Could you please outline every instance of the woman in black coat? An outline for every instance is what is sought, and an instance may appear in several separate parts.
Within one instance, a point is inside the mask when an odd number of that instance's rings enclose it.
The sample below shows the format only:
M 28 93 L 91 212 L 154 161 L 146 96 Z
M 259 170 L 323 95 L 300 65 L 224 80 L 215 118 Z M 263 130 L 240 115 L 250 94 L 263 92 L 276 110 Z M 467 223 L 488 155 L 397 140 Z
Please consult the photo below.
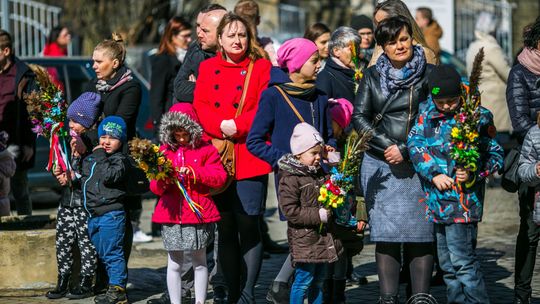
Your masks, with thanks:
M 514 131 L 521 145 L 528 131 L 537 124 L 537 114 L 540 110 L 540 63 L 540 16 L 529 29 L 525 30 L 523 35 L 524 47 L 517 58 L 517 64 L 512 67 L 508 79 L 506 93 L 506 99 Z M 515 263 L 515 296 L 514 303 L 529 303 L 532 292 L 531 282 L 534 271 L 538 244 L 540 236 L 540 227 L 533 222 L 532 217 L 535 198 L 535 188 L 522 184 L 518 190 L 519 198 L 519 204 L 520 226 L 516 242 Z
M 412 26 L 406 18 L 399 16 L 386 19 L 380 23 L 375 33 L 377 43 L 384 49 L 384 54 L 379 57 L 376 64 L 365 71 L 354 104 L 353 120 L 354 126 L 358 132 L 372 130 L 373 138 L 369 143 L 370 149 L 366 151 L 361 168 L 361 185 L 369 211 L 370 239 L 376 242 L 376 258 L 380 284 L 381 303 L 397 303 L 402 249 L 410 268 L 413 295 L 419 293 L 429 293 L 429 288 L 433 261 L 432 248 L 434 240 L 433 227 L 425 218 L 425 208 L 418 202 L 423 196 L 420 180 L 408 158 L 406 143 L 409 131 L 415 123 L 416 117 L 428 97 L 427 76 L 433 66 L 427 64 L 423 49 L 419 46 L 414 46 L 412 42 Z
M 159 46 L 158 52 L 152 58 L 152 66 L 150 100 L 151 112 L 154 128 L 157 131 L 161 116 L 171 107 L 173 103 L 174 80 L 186 55 L 188 47 L 191 41 L 191 25 L 179 16 L 171 18 L 166 27 Z

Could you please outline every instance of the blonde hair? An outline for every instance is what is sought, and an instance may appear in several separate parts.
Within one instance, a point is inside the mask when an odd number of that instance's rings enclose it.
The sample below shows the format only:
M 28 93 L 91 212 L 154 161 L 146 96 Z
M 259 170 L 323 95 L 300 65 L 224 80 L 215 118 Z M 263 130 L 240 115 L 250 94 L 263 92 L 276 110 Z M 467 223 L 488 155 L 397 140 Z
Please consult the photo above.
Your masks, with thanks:
M 107 56 L 112 59 L 117 59 L 120 65 L 123 65 L 126 55 L 126 50 L 123 39 L 121 35 L 115 32 L 113 32 L 111 36 L 112 39 L 108 39 L 104 40 L 97 45 L 94 50 L 100 50 L 104 51 Z

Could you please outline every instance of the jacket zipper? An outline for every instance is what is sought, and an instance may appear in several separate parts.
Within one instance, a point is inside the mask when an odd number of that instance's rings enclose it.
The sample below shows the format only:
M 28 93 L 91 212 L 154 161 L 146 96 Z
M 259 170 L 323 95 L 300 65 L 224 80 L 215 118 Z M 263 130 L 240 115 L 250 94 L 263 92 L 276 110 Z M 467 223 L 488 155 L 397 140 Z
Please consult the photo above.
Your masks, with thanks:
M 92 166 L 89 178 L 86 180 L 83 186 L 83 190 L 84 206 L 85 209 L 91 218 L 91 214 L 88 209 L 87 206 L 86 188 L 87 184 L 93 176 L 94 170 L 97 163 L 94 163 Z
M 406 131 L 406 136 L 408 137 L 410 125 L 410 121 L 412 116 L 412 98 L 414 86 L 415 85 L 411 86 L 409 98 L 409 112 Z

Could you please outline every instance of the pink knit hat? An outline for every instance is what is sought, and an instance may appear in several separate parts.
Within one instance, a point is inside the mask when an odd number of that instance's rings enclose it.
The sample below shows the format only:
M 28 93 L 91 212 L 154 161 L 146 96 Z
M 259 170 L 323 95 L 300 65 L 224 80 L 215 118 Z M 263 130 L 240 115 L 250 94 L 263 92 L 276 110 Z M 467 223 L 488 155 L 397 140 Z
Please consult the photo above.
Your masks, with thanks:
M 347 99 L 343 98 L 336 99 L 329 99 L 329 112 L 332 120 L 334 120 L 340 127 L 344 129 L 350 124 L 353 110 L 353 105 Z
M 293 133 L 290 139 L 290 145 L 291 151 L 293 155 L 298 155 L 308 150 L 317 145 L 323 144 L 324 142 L 320 134 L 314 127 L 307 123 L 303 122 L 296 125 L 293 131 Z
M 307 39 L 303 38 L 294 38 L 287 41 L 281 45 L 277 52 L 277 62 L 281 68 L 287 68 L 289 73 L 293 73 L 299 71 L 304 64 L 314 53 L 318 51 L 318 49 L 315 43 Z

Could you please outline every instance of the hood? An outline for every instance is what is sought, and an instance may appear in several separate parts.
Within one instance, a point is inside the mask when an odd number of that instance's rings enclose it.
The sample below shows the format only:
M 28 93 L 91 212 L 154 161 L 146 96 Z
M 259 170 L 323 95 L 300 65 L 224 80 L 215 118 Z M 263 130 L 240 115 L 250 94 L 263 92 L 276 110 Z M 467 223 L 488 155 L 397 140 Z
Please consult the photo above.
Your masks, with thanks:
M 306 176 L 316 174 L 320 167 L 311 166 L 307 166 L 301 163 L 295 158 L 293 154 L 289 153 L 284 155 L 279 159 L 278 163 L 278 167 L 283 170 L 293 175 Z
M 169 146 L 175 151 L 178 147 L 173 135 L 173 131 L 179 128 L 183 128 L 189 133 L 191 137 L 189 145 L 193 148 L 196 148 L 200 143 L 203 134 L 203 130 L 194 111 L 190 111 L 189 108 L 192 104 L 182 103 L 171 107 L 170 111 L 164 114 L 162 117 L 159 129 L 159 137 L 161 143 Z M 183 106 L 176 106 L 181 105 Z
M 269 87 L 280 84 L 292 82 L 288 74 L 284 72 L 281 68 L 277 67 L 272 67 L 271 70 L 270 81 L 268 87 Z

